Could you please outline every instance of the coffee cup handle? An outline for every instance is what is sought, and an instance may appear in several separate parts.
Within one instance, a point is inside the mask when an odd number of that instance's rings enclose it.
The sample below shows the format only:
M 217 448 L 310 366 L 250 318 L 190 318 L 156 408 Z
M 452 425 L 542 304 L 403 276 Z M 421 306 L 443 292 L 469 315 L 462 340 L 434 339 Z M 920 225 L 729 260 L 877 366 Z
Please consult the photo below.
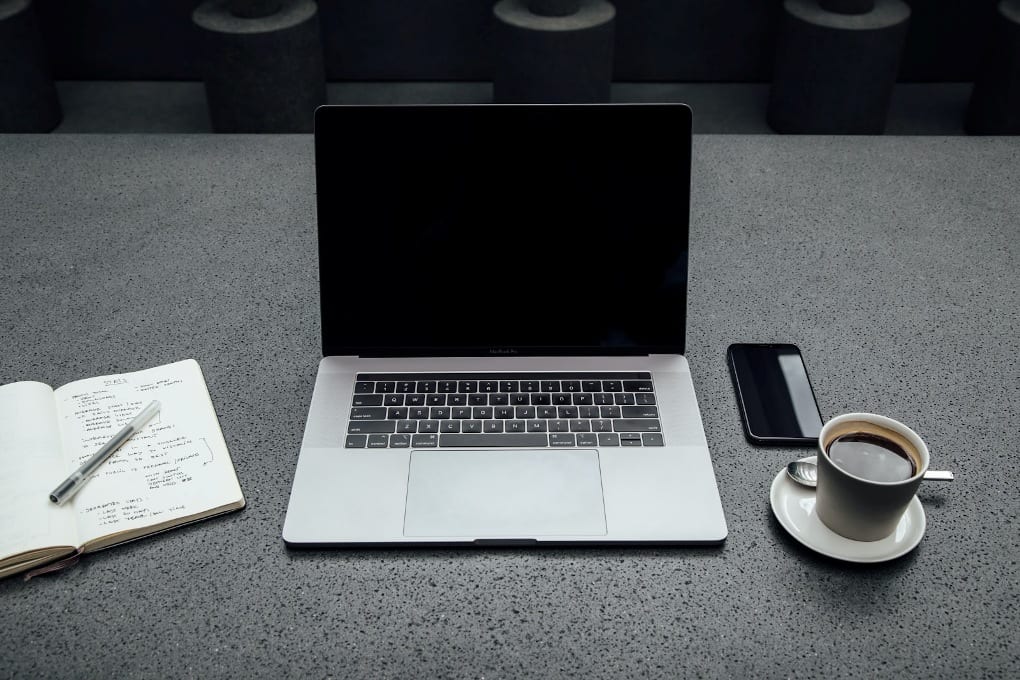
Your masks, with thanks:
M 955 477 L 953 472 L 949 471 L 938 471 L 928 470 L 923 476 L 924 481 L 953 481 Z

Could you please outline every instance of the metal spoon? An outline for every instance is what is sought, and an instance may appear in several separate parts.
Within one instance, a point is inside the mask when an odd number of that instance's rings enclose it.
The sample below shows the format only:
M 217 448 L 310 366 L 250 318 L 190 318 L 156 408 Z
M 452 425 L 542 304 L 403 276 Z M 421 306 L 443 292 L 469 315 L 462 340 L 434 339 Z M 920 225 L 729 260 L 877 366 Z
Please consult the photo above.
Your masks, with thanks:
M 788 464 L 786 469 L 788 476 L 796 482 L 805 486 L 814 488 L 817 484 L 817 464 L 805 461 L 795 461 Z M 924 475 L 922 479 L 932 481 L 953 481 L 955 475 L 950 471 L 935 471 L 929 470 Z

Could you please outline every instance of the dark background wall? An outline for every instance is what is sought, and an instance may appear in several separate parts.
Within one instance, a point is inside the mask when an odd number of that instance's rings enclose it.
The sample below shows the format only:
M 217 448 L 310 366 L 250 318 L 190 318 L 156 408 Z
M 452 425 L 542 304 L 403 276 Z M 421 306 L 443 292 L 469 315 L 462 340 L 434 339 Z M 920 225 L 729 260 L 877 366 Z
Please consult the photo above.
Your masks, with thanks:
M 489 21 L 494 0 L 320 0 L 327 73 L 329 80 L 489 80 Z M 781 0 L 617 0 L 616 81 L 749 82 L 769 80 Z M 198 0 L 36 0 L 57 79 L 110 80 L 197 80 L 201 78 L 199 37 L 189 19 Z M 983 45 L 983 22 L 997 0 L 908 0 L 914 13 L 901 68 L 901 82 L 970 81 Z

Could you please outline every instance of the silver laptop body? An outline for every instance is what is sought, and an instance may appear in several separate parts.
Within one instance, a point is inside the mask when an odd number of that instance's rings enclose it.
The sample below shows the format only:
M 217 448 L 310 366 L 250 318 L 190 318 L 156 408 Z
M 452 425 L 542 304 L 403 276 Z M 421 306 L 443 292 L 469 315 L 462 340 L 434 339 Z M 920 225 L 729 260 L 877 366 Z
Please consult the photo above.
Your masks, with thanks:
M 718 544 L 727 530 L 684 347 L 692 119 L 686 105 L 652 105 L 321 107 L 316 114 L 316 168 L 324 358 L 320 362 L 283 530 L 287 546 L 617 543 Z

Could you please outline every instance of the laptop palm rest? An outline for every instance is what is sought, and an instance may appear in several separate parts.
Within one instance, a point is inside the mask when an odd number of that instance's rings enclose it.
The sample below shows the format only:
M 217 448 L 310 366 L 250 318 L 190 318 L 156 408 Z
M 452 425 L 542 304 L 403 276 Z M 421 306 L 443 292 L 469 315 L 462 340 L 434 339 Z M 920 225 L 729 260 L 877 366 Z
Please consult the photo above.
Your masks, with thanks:
M 607 534 L 598 452 L 594 450 L 544 450 L 416 450 L 411 452 L 403 534 L 408 537 L 493 538 L 521 538 L 563 536 L 598 536 Z

